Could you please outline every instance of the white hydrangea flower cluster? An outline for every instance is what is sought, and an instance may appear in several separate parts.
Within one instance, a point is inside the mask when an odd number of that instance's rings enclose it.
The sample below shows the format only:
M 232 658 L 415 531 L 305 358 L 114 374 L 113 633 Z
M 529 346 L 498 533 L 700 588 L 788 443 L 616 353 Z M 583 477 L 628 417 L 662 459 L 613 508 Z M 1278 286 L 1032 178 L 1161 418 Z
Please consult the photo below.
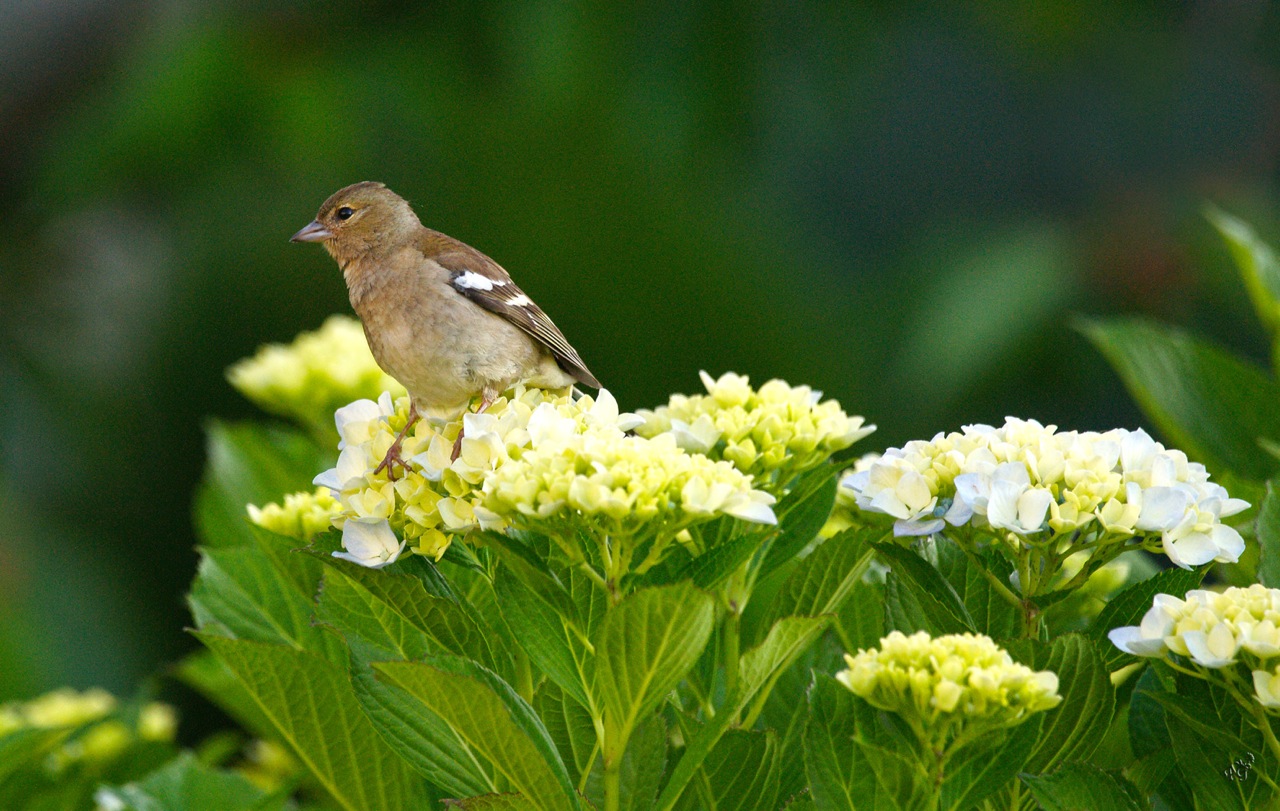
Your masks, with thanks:
M 401 454 L 407 465 L 391 480 L 386 470 L 374 472 L 408 418 L 409 398 L 357 401 L 336 411 L 340 453 L 335 467 L 317 476 L 314 483 L 329 489 L 339 505 L 332 523 L 343 530 L 341 557 L 375 568 L 394 562 L 409 544 L 419 553 L 440 559 L 455 536 L 475 528 L 504 529 L 511 521 L 528 526 L 559 518 L 564 510 L 638 524 L 658 517 L 652 508 L 681 511 L 681 527 L 699 518 L 730 514 L 754 520 L 772 520 L 771 496 L 751 489 L 751 480 L 726 464 L 683 453 L 670 438 L 652 441 L 626 435 L 638 422 L 636 415 L 620 413 L 615 399 L 607 391 L 573 400 L 568 393 L 516 386 L 494 402 L 483 414 L 468 413 L 449 421 L 420 420 L 403 440 Z M 465 425 L 458 459 L 450 460 L 454 440 Z M 673 483 L 678 483 L 677 499 L 667 498 Z
M 1245 547 L 1240 533 L 1220 521 L 1249 507 L 1245 501 L 1231 498 L 1223 487 L 1211 482 L 1203 465 L 1189 461 L 1183 452 L 1166 448 L 1141 430 L 1116 429 L 1105 433 L 1058 431 L 1055 426 L 1009 417 L 1003 426 L 971 425 L 960 431 L 889 449 L 868 468 L 846 475 L 841 485 L 852 491 L 859 509 L 893 516 L 897 535 L 925 535 L 940 531 L 947 524 L 995 530 L 1025 538 L 1034 534 L 1063 535 L 1077 532 L 1092 539 L 1116 542 L 1137 536 L 1159 548 L 1176 564 L 1187 569 L 1210 561 L 1235 562 Z
M 330 528 L 334 519 L 341 512 L 341 506 L 328 487 L 318 487 L 313 491 L 304 491 L 286 495 L 281 503 L 270 503 L 261 507 L 250 504 L 247 508 L 250 521 L 275 533 L 306 541 Z
M 1264 707 L 1280 709 L 1280 590 L 1253 583 L 1250 587 L 1230 587 L 1221 592 L 1191 590 L 1182 598 L 1158 593 L 1140 625 L 1115 628 L 1109 632 L 1109 638 L 1118 648 L 1136 656 L 1162 658 L 1174 653 L 1198 668 L 1215 671 L 1242 663 L 1251 670 L 1257 699 Z
M 853 692 L 877 708 L 899 714 L 930 731 L 935 740 L 949 738 L 961 725 L 971 728 L 975 725 L 992 728 L 1014 726 L 1034 714 L 1059 705 L 1058 676 L 1050 671 L 1036 671 L 1016 662 L 989 637 L 967 633 L 934 637 L 923 631 L 907 636 L 895 630 L 881 640 L 879 647 L 844 656 L 848 667 L 835 677 Z
M 340 438 L 337 465 L 316 477 L 313 483 L 329 489 L 339 505 L 332 524 L 343 530 L 343 557 L 366 566 L 378 567 L 395 561 L 408 543 L 416 552 L 440 559 L 455 536 L 477 526 L 500 529 L 505 521 L 481 508 L 484 496 L 481 488 L 486 476 L 526 448 L 531 443 L 527 425 L 540 407 L 579 421 L 635 419 L 618 413 L 616 401 L 606 391 L 596 400 L 585 396 L 576 402 L 566 392 L 516 386 L 497 399 L 483 414 L 467 413 L 460 418 L 444 421 L 422 418 L 402 441 L 401 454 L 407 465 L 392 480 L 386 470 L 374 473 L 409 416 L 409 397 L 394 399 L 386 392 L 377 401 L 359 400 L 337 410 L 334 416 Z M 450 459 L 454 442 L 462 426 L 466 428 L 457 460 Z
M 791 386 L 780 380 L 770 380 L 755 391 L 745 376 L 727 372 L 716 380 L 704 371 L 699 373 L 707 395 L 673 395 L 666 406 L 636 412 L 645 421 L 635 432 L 649 438 L 668 433 L 686 451 L 703 454 L 715 460 L 728 460 L 743 472 L 754 477 L 760 487 L 780 495 L 796 475 L 810 469 L 874 431 L 875 426 L 865 425 L 863 417 L 846 415 L 836 400 L 822 400 L 822 393 L 807 386 Z
M 227 376 L 232 385 L 257 405 L 270 412 L 317 426 L 327 426 L 335 409 L 356 399 L 377 397 L 381 392 L 390 391 L 395 398 L 405 393 L 405 389 L 378 366 L 369 349 L 360 322 L 347 316 L 333 315 L 317 331 L 301 333 L 291 344 L 274 344 L 263 346 L 253 357 L 242 360 L 230 367 Z

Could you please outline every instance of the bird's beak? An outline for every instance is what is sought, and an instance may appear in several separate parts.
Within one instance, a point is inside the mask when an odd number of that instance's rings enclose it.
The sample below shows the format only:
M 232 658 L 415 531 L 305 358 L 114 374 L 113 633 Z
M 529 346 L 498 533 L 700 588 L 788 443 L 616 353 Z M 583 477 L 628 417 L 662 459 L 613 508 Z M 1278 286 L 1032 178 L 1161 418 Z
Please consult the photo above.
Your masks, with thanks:
M 332 232 L 329 230 L 317 220 L 313 221 L 293 235 L 290 240 L 292 242 L 320 242 L 328 239 L 333 236 Z

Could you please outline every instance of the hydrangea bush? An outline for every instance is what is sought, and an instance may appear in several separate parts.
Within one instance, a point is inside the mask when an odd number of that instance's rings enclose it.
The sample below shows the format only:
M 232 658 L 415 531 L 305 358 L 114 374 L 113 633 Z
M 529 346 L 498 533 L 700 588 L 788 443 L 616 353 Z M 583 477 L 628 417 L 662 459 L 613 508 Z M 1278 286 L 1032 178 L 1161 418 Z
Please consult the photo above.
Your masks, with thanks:
M 1114 365 L 1167 443 L 1141 430 L 1068 431 L 1027 418 L 974 426 L 858 456 L 873 426 L 807 386 L 702 373 L 704 393 L 678 394 L 654 408 L 624 412 L 611 394 L 512 387 L 484 412 L 420 420 L 402 441 L 403 465 L 379 465 L 409 415 L 406 393 L 375 366 L 356 322 L 338 317 L 288 346 L 272 346 L 230 370 L 232 385 L 288 424 L 212 424 L 208 473 L 195 507 L 202 559 L 188 599 L 201 651 L 173 672 L 244 727 L 232 746 L 175 747 L 173 712 L 153 703 L 64 693 L 0 709 L 0 807 L 132 809 L 501 809 L 807 809 L 1264 808 L 1280 800 L 1280 500 L 1269 483 L 1280 468 L 1280 388 L 1272 377 L 1178 332 L 1124 320 L 1080 325 Z M 1269 329 L 1280 331 L 1280 264 L 1243 224 L 1214 213 Z

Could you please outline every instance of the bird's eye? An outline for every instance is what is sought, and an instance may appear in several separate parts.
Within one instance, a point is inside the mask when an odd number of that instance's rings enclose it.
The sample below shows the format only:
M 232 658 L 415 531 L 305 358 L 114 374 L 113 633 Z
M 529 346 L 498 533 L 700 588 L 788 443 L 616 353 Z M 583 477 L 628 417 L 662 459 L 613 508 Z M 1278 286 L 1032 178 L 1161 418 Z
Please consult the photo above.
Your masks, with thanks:
M 337 218 L 344 221 L 350 218 L 354 213 L 354 209 L 345 206 L 338 209 L 336 213 Z

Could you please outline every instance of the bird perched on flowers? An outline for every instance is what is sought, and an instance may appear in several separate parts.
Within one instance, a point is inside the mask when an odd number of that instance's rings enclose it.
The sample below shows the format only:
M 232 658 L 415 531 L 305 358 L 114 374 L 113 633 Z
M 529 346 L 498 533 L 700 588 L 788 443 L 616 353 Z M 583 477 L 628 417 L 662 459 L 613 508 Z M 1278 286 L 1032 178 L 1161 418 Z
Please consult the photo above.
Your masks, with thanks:
M 343 271 L 352 306 L 361 319 L 371 352 L 381 367 L 405 386 L 411 396 L 410 417 L 376 471 L 386 468 L 393 479 L 403 437 L 423 414 L 457 414 L 478 394 L 482 413 L 507 387 L 521 380 L 539 388 L 563 388 L 578 382 L 597 389 L 601 386 L 555 324 L 511 279 L 507 272 L 489 257 L 462 242 L 423 226 L 408 202 L 379 182 L 360 182 L 337 191 L 322 204 L 315 219 L 292 236 L 294 242 L 321 242 Z M 461 433 L 453 449 L 454 459 L 460 453 Z

